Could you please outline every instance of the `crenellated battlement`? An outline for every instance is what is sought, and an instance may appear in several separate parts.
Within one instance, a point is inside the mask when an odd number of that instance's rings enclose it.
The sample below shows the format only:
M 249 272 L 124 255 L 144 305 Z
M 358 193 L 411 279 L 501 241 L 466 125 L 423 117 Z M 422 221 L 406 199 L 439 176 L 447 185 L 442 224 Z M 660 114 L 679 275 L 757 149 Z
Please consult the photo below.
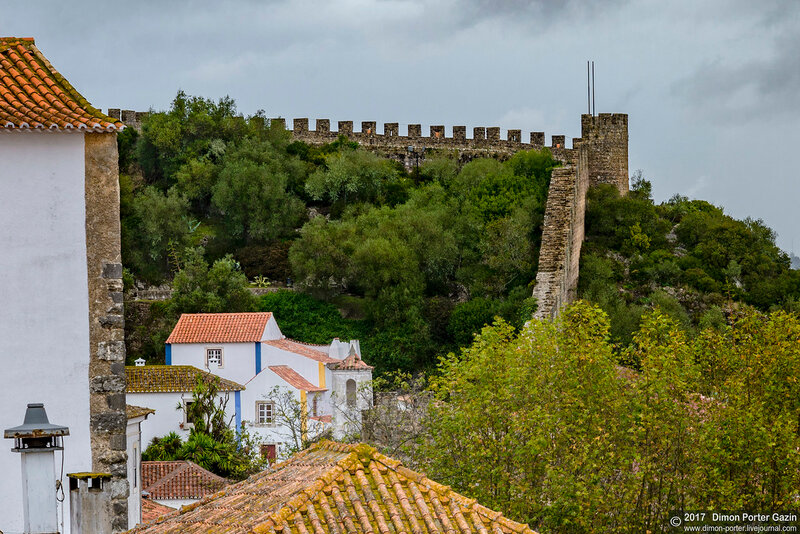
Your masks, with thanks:
M 545 146 L 545 132 L 530 132 L 528 141 L 524 143 L 522 129 L 508 129 L 504 140 L 501 136 L 501 127 L 473 127 L 472 136 L 468 138 L 466 126 L 456 125 L 451 128 L 452 135 L 448 135 L 445 125 L 429 125 L 429 132 L 425 136 L 421 124 L 407 124 L 406 135 L 401 135 L 399 122 L 383 122 L 383 131 L 379 133 L 377 121 L 361 121 L 360 130 L 356 130 L 354 121 L 338 121 L 337 130 L 331 130 L 329 119 L 315 119 L 315 129 L 310 129 L 310 120 L 306 118 L 294 118 L 292 124 L 292 132 L 295 139 L 312 143 L 333 142 L 342 134 L 366 146 L 406 147 L 411 146 L 430 149 L 447 148 L 470 150 L 474 149 L 504 152 L 513 152 L 534 148 L 540 149 Z M 567 149 L 564 135 L 555 135 L 549 148 L 560 149 Z M 272 118 L 271 122 L 286 127 L 286 120 L 282 118 Z
M 344 135 L 367 148 L 374 150 L 386 149 L 390 151 L 404 150 L 410 152 L 421 152 L 440 149 L 476 152 L 469 157 L 478 157 L 482 154 L 490 154 L 496 157 L 506 157 L 522 150 L 545 148 L 545 132 L 532 130 L 524 140 L 522 129 L 508 129 L 503 139 L 500 127 L 474 127 L 469 138 L 466 126 L 460 125 L 452 126 L 450 136 L 445 125 L 430 125 L 426 136 L 421 124 L 407 124 L 405 135 L 401 135 L 400 123 L 394 122 L 383 123 L 383 130 L 379 133 L 377 121 L 362 121 L 357 131 L 355 121 L 338 121 L 333 131 L 330 119 L 315 119 L 313 130 L 309 118 L 293 118 L 290 131 L 295 139 L 313 144 L 329 143 L 337 140 L 340 135 Z M 572 152 L 581 142 L 582 138 L 573 138 L 572 148 L 566 147 L 566 135 L 551 136 L 550 148 L 556 158 L 566 163 L 574 162 L 576 156 Z M 107 115 L 139 130 L 148 113 L 109 107 Z M 281 117 L 268 119 L 271 124 L 287 129 L 287 119 Z
M 572 148 L 566 148 L 566 135 L 552 135 L 549 148 L 554 158 L 566 164 L 553 172 L 546 206 L 536 285 L 533 293 L 539 305 L 535 317 L 550 318 L 558 314 L 561 308 L 576 297 L 581 246 L 583 240 L 586 193 L 590 186 L 598 184 L 613 184 L 624 194 L 628 192 L 628 114 L 602 114 L 597 115 L 585 114 L 581 116 L 581 137 L 572 138 Z M 294 118 L 291 130 L 294 139 L 311 144 L 334 143 L 342 134 L 366 149 L 401 162 L 409 170 L 415 168 L 428 156 L 439 150 L 455 151 L 462 162 L 481 157 L 491 157 L 503 160 L 520 151 L 545 148 L 545 132 L 530 131 L 526 142 L 521 129 L 508 129 L 503 140 L 500 127 L 473 127 L 471 137 L 467 137 L 467 127 L 462 125 L 453 126 L 449 137 L 445 125 L 430 125 L 426 136 L 421 124 L 407 124 L 405 135 L 401 135 L 400 123 L 395 122 L 383 123 L 383 130 L 379 133 L 377 121 L 362 121 L 357 132 L 352 121 L 338 121 L 336 130 L 331 130 L 330 119 L 315 119 L 315 128 L 311 131 L 309 118 Z M 147 114 L 128 110 L 108 109 L 108 115 L 138 129 Z M 286 129 L 287 121 L 283 118 L 268 119 L 272 126 Z M 252 119 L 263 121 L 259 116 Z

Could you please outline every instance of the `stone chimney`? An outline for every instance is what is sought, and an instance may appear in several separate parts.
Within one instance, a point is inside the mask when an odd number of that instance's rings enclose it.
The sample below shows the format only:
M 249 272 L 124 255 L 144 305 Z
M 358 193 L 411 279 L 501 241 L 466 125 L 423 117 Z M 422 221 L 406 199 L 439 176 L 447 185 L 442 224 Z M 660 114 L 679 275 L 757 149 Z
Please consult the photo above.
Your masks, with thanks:
M 69 479 L 70 501 L 70 522 L 71 534 L 110 534 L 112 530 L 112 510 L 110 485 L 111 473 L 74 473 L 67 475 Z

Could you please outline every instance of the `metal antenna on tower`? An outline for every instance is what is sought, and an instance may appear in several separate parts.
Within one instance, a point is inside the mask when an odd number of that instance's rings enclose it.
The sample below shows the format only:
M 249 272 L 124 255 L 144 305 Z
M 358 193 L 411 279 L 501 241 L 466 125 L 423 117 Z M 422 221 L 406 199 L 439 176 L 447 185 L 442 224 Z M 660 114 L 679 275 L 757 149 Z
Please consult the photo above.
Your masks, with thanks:
M 592 114 L 591 103 L 591 92 L 590 85 L 591 81 L 590 74 L 590 62 L 591 61 L 587 60 L 587 109 L 589 114 Z
M 594 116 L 597 112 L 597 108 L 594 104 L 594 61 L 592 61 L 592 116 Z

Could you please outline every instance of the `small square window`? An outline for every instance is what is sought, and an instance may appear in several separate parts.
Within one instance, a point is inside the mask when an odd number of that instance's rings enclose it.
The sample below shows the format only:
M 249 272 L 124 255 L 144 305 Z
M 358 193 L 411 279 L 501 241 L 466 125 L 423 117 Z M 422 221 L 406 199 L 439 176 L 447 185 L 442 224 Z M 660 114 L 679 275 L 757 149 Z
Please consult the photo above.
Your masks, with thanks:
M 223 367 L 223 352 L 221 348 L 207 348 L 206 351 L 206 367 L 216 366 L 217 367 Z
M 275 424 L 274 403 L 267 401 L 256 401 L 256 424 L 269 426 L 273 426 Z

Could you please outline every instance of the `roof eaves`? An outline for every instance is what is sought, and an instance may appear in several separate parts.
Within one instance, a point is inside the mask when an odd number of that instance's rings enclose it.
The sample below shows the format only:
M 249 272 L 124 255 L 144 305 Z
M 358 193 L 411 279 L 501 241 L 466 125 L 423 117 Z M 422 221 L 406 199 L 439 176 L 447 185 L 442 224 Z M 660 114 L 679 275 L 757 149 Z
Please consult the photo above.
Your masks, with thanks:
M 93 117 L 108 123 L 111 125 L 104 128 L 91 128 L 95 130 L 101 129 L 109 131 L 122 131 L 126 126 L 120 121 L 116 121 L 91 105 L 74 87 L 68 80 L 61 75 L 36 46 L 34 39 L 31 38 L 31 42 L 29 47 L 33 52 L 35 56 L 49 71 L 53 78 L 65 88 L 69 96 L 73 98 L 79 105 Z

